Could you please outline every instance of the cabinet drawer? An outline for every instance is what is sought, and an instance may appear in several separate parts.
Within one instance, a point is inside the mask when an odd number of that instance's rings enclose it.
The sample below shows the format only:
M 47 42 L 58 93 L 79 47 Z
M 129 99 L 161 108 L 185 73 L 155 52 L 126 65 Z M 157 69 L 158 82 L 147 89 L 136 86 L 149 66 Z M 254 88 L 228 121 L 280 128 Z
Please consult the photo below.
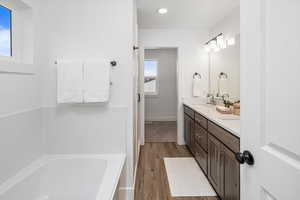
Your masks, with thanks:
M 197 113 L 195 113 L 195 121 L 200 124 L 203 128 L 207 129 L 207 125 L 208 121 L 206 118 L 201 115 Z
M 208 159 L 207 161 L 208 156 L 206 152 L 198 145 L 195 145 L 195 158 L 198 163 L 202 169 L 205 174 L 206 176 L 207 174 L 207 165 Z
M 195 135 L 195 143 L 197 143 L 199 145 L 207 152 L 208 148 L 208 135 L 207 131 L 198 124 L 196 122 L 195 127 L 194 133 Z
M 188 115 L 193 119 L 194 119 L 194 111 L 188 107 L 186 106 L 184 106 L 184 113 Z
M 234 136 L 230 133 L 225 130 L 212 122 L 208 121 L 208 129 L 209 133 L 217 138 L 221 141 L 229 148 L 234 152 L 239 152 L 240 147 L 240 143 L 238 138 Z

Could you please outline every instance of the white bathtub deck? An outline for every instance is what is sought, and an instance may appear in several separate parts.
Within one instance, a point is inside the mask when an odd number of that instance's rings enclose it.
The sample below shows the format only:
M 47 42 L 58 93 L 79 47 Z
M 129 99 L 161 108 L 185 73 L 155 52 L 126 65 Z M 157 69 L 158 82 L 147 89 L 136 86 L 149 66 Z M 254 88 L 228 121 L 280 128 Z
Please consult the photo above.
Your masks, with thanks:
M 16 200 L 20 199 L 37 200 L 64 200 L 68 199 L 77 200 L 112 200 L 117 187 L 125 160 L 125 154 L 105 154 L 101 155 L 48 155 L 39 159 L 20 171 L 20 172 L 2 184 L 0 186 L 0 200 Z

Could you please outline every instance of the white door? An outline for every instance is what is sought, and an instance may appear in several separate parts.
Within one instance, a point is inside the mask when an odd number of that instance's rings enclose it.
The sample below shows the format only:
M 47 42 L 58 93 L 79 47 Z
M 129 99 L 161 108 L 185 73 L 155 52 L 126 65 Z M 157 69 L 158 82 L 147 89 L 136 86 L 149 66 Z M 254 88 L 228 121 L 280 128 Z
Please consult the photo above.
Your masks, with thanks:
M 144 85 L 144 49 L 145 48 L 141 47 L 139 49 L 139 85 L 138 83 L 139 98 L 138 113 L 139 113 L 138 122 L 138 128 L 140 135 L 139 134 L 140 138 L 141 145 L 144 145 L 145 141 L 144 137 L 145 133 L 145 104 Z
M 133 65 L 134 69 L 133 80 L 133 100 L 134 98 L 133 107 L 133 114 L 134 112 L 133 121 L 133 141 L 134 147 L 133 145 L 133 150 L 134 156 L 133 154 L 134 169 L 134 173 L 135 171 L 136 173 L 139 156 L 140 146 L 139 127 L 138 121 L 139 119 L 139 100 L 138 96 L 139 88 L 138 90 L 139 80 L 139 53 L 138 49 L 135 49 L 138 43 L 138 26 L 137 23 L 134 27 L 134 32 L 133 30 L 134 35 L 134 39 L 133 56 Z
M 253 154 L 255 161 L 254 165 L 250 166 L 246 164 L 242 165 L 241 176 L 241 200 L 296 200 L 300 199 L 300 0 L 241 0 L 241 102 L 242 106 L 241 119 L 241 150 L 248 150 Z

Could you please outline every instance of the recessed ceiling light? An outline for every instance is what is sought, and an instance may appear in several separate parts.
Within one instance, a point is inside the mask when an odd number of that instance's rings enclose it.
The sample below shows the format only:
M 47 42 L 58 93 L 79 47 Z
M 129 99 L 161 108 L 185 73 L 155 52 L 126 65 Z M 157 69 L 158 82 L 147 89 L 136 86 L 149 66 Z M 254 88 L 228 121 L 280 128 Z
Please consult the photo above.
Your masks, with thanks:
M 160 8 L 159 10 L 158 8 L 158 13 L 161 14 L 165 14 L 169 11 L 168 10 L 167 8 Z

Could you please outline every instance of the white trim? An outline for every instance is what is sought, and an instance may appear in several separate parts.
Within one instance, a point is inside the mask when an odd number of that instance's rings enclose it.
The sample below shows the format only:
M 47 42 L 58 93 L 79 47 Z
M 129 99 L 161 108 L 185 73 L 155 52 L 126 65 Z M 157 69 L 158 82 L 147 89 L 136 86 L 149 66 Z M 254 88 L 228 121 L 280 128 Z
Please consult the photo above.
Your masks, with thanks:
M 4 114 L 0 115 L 0 119 L 5 118 L 11 117 L 16 115 L 20 115 L 25 113 L 34 111 L 42 109 L 42 107 L 38 106 L 40 107 L 34 107 L 26 109 L 20 110 L 15 112 L 7 113 L 9 114 Z
M 162 116 L 148 117 L 146 115 L 145 121 L 177 121 L 177 117 L 176 115 L 174 116 Z
M 134 200 L 134 188 L 132 187 L 120 187 L 119 190 L 119 195 L 118 200 Z
M 138 150 L 137 161 L 135 165 L 134 177 L 133 188 L 135 188 L 136 178 L 137 173 L 138 169 L 139 160 L 140 156 L 140 146 L 142 145 L 138 144 Z
M 34 47 L 33 40 L 34 36 L 32 16 L 33 12 L 32 6 L 22 0 L 9 0 L 11 1 L 4 0 L 0 0 L 0 4 L 6 7 L 12 11 L 12 19 L 11 28 L 12 34 L 11 40 L 12 56 L 0 56 L 0 62 L 5 62 L 10 63 L 13 65 L 18 62 L 23 63 L 33 63 L 33 51 Z M 9 71 L 12 69 L 4 70 L 5 72 L 16 73 L 29 73 L 24 65 L 22 71 Z M 27 72 L 23 72 L 24 69 Z M 32 73 L 34 72 L 29 72 Z
M 0 60 L 0 73 L 12 74 L 29 75 L 33 75 L 37 74 L 37 67 L 33 64 L 28 64 L 24 63 L 16 62 L 12 60 L 8 61 Z
M 177 53 L 176 68 L 176 75 L 177 95 L 177 117 L 176 121 L 178 122 L 177 125 L 177 144 L 180 145 L 184 145 L 185 143 L 183 137 L 183 110 L 181 94 L 182 94 L 182 84 L 181 84 L 183 79 L 182 76 L 183 76 L 181 72 L 182 72 L 181 67 L 179 64 L 179 50 L 180 52 L 179 46 L 169 46 L 161 47 L 163 46 L 151 47 L 145 47 L 141 45 L 140 44 L 140 49 L 141 59 L 142 57 L 144 62 L 145 49 L 176 49 Z M 145 110 L 144 108 L 145 104 L 145 100 L 144 89 L 142 86 L 140 90 L 141 97 L 141 101 L 140 104 L 142 108 L 141 110 L 140 108 L 140 119 L 141 127 L 144 127 L 145 120 Z M 143 86 L 144 81 L 144 65 L 140 65 L 140 71 L 143 72 L 139 74 L 140 78 L 140 84 Z M 141 131 L 141 145 L 145 145 L 145 133 L 144 128 Z

